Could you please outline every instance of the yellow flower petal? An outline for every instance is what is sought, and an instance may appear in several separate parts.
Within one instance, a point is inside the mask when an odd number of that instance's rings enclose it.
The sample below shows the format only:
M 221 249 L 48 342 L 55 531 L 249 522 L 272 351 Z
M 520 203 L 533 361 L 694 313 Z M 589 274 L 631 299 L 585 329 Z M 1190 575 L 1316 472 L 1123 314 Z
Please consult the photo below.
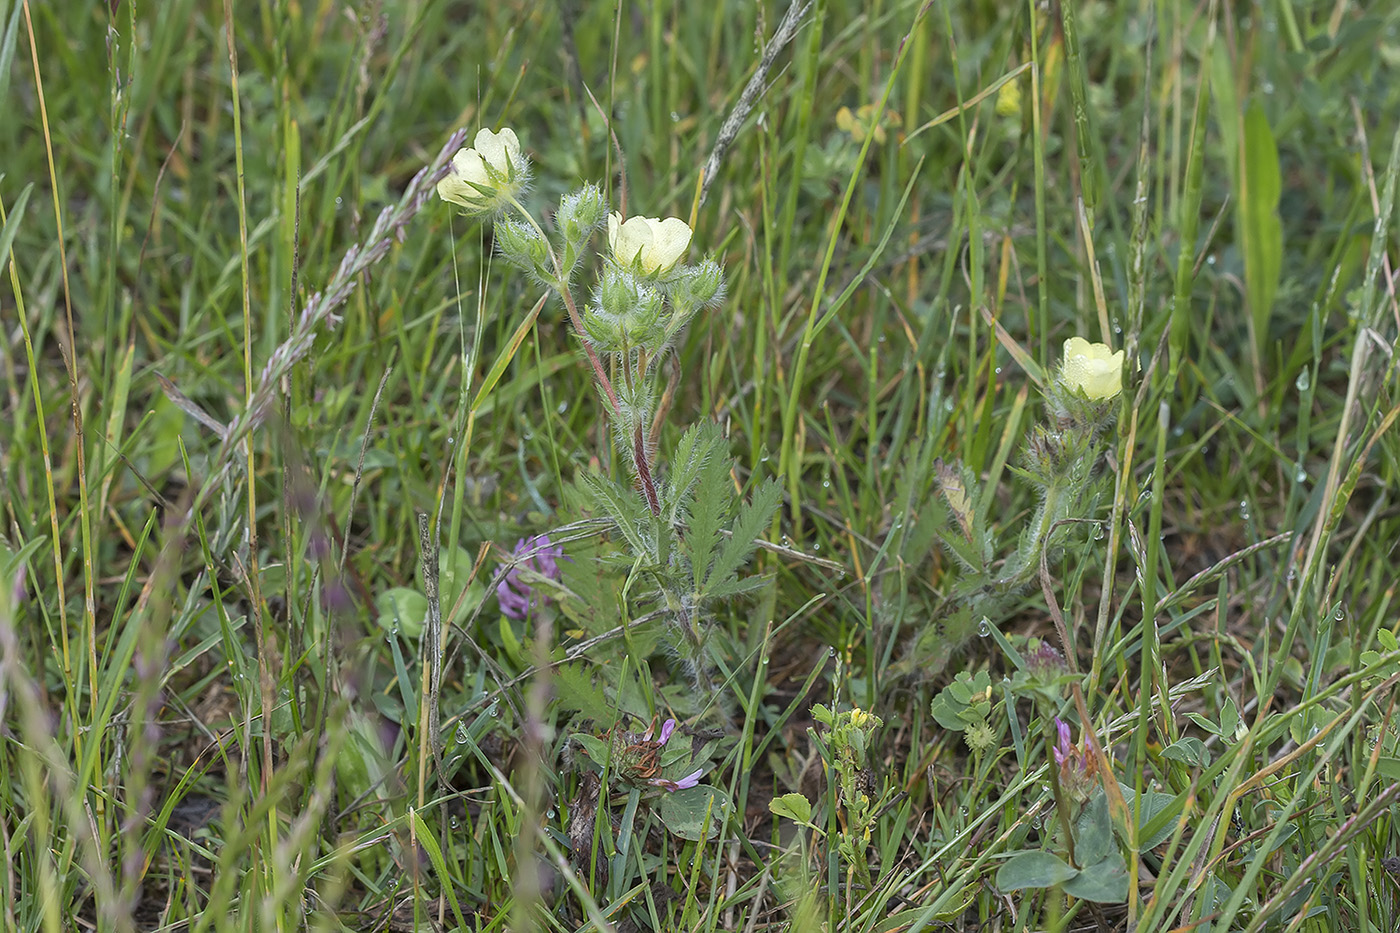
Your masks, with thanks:
M 1089 342 L 1081 337 L 1072 337 L 1065 341 L 1061 375 L 1062 382 L 1070 389 L 1081 393 L 1090 399 L 1107 400 L 1121 393 L 1124 350 L 1114 351 L 1106 344 Z

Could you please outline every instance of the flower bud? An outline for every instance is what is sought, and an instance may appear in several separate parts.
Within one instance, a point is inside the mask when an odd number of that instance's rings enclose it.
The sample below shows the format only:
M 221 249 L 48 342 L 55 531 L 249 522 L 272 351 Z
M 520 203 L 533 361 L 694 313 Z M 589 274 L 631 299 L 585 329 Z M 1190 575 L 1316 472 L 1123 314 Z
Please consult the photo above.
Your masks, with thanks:
M 582 246 L 603 221 L 607 211 L 607 200 L 602 191 L 597 185 L 591 183 L 562 196 L 555 218 L 555 223 L 565 242 L 577 250 L 581 250 Z
M 494 225 L 494 243 L 504 259 L 524 271 L 547 279 L 550 275 L 548 244 L 533 225 L 513 218 L 502 218 Z
M 604 269 L 598 289 L 595 295 L 596 302 L 603 310 L 615 316 L 625 315 L 639 301 L 639 285 L 634 275 L 615 266 L 609 266 Z
M 675 290 L 679 293 L 683 293 L 685 299 L 696 307 L 716 307 L 723 299 L 724 282 L 722 267 L 714 260 L 708 258 L 688 269 Z

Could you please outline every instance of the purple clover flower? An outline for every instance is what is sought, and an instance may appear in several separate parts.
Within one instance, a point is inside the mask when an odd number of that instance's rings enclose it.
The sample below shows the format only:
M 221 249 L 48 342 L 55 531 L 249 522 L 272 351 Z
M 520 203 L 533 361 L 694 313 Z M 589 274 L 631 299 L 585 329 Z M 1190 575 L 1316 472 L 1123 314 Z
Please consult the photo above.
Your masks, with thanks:
M 515 563 L 497 586 L 496 590 L 501 610 L 509 619 L 522 620 L 527 617 L 532 607 L 545 605 L 548 597 L 524 579 L 521 572 L 523 568 L 550 580 L 558 581 L 562 577 L 557 561 L 564 558 L 562 545 L 552 545 L 548 535 L 542 534 L 533 537 L 519 539 L 512 552 Z

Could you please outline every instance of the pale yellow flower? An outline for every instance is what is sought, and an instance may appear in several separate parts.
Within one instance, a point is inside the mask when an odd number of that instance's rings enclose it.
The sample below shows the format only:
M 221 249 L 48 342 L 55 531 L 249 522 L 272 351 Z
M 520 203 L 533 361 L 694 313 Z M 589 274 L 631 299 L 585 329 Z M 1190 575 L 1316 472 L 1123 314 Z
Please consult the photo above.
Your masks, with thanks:
M 1018 80 L 1011 80 L 1002 86 L 998 92 L 995 107 L 997 113 L 1002 116 L 1019 116 L 1022 111 L 1022 90 Z
M 644 275 L 659 275 L 670 271 L 685 254 L 692 236 L 691 228 L 680 218 L 657 219 L 635 216 L 623 221 L 620 213 L 611 213 L 608 222 L 608 242 L 615 261 L 626 268 L 638 268 Z
M 1078 336 L 1066 339 L 1062 363 L 1061 378 L 1066 387 L 1091 399 L 1100 400 L 1112 399 L 1121 392 L 1124 350 L 1113 351 L 1107 344 L 1089 342 Z
M 851 136 L 854 142 L 862 144 L 868 134 L 873 135 L 876 143 L 882 145 L 887 141 L 886 124 L 897 127 L 900 123 L 898 113 L 888 112 L 882 115 L 878 114 L 876 105 L 868 104 L 860 107 L 853 113 L 849 107 L 842 106 L 835 116 L 837 127 Z
M 528 164 L 521 152 L 519 141 L 513 130 L 504 127 L 499 133 L 483 128 L 476 135 L 473 147 L 460 150 L 452 159 L 450 172 L 437 185 L 439 197 L 477 212 L 495 210 L 520 193 L 527 178 Z

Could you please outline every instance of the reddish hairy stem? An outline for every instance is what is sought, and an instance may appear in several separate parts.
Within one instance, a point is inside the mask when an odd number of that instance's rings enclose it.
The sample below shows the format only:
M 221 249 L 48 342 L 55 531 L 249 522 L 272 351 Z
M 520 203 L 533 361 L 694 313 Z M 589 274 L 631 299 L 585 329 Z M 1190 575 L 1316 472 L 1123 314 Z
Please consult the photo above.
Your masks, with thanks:
M 611 382 L 608 378 L 597 355 L 589 344 L 582 322 L 569 290 L 567 287 L 559 289 L 568 314 L 597 378 L 617 416 L 622 417 L 622 407 Z M 644 496 L 653 515 L 660 515 L 661 510 L 655 482 L 652 476 L 649 459 L 641 428 L 639 424 L 634 427 L 634 461 L 637 474 Z
M 659 500 L 654 481 L 651 475 L 641 423 L 634 426 L 634 457 L 637 467 L 638 477 L 641 482 L 646 500 L 649 507 L 654 515 L 660 515 L 661 511 Z
M 622 413 L 620 402 L 612 385 L 605 372 L 599 359 L 588 342 L 584 327 L 572 297 L 566 286 L 559 290 L 574 329 L 580 340 L 596 376 L 606 395 L 615 413 L 620 417 Z

